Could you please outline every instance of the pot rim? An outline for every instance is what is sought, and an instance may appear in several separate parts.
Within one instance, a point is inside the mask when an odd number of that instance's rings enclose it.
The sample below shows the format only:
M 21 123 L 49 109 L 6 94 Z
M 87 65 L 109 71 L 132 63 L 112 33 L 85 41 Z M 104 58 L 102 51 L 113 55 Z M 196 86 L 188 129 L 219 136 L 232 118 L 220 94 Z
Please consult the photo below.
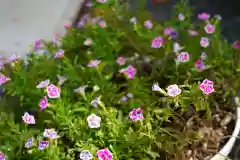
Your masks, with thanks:
M 235 142 L 240 130 L 240 108 L 238 105 L 236 109 L 237 118 L 236 122 L 235 127 L 234 129 L 231 137 L 218 153 L 212 158 L 210 159 L 213 160 L 225 160 L 226 158 L 232 150 L 233 146 L 234 146 Z M 236 103 L 235 103 L 236 105 L 238 104 Z

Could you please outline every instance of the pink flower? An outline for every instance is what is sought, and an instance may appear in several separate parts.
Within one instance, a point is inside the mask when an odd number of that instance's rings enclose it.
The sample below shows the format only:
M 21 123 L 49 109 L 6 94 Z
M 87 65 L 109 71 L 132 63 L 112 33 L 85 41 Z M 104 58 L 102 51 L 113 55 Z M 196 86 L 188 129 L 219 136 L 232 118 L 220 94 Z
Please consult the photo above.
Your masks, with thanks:
M 185 62 L 189 61 L 189 53 L 187 52 L 182 52 L 177 56 L 177 60 L 181 62 Z
M 6 157 L 3 152 L 0 152 L 0 160 L 7 160 Z
M 43 81 L 42 81 L 35 87 L 39 89 L 41 88 L 45 88 L 50 84 L 50 80 L 48 79 Z
M 106 149 L 98 150 L 97 152 L 98 160 L 112 160 L 113 159 L 113 155 L 112 154 L 109 150 L 108 148 L 104 148 Z
M 56 52 L 55 57 L 55 58 L 59 58 L 63 57 L 65 52 L 63 51 L 65 50 L 60 49 L 60 50 Z
M 106 22 L 104 20 L 100 20 L 99 23 L 99 24 L 101 28 L 105 28 L 106 26 Z
M 84 42 L 83 44 L 86 46 L 91 46 L 93 41 L 92 40 L 91 38 L 87 38 Z
M 70 24 L 64 24 L 64 28 L 66 28 L 66 29 L 70 27 Z
M 202 59 L 200 60 L 205 60 L 207 56 L 208 55 L 204 52 L 202 52 L 200 58 Z
M 40 49 L 41 47 L 41 40 L 36 40 L 34 43 L 34 51 L 36 51 Z
M 213 86 L 214 82 L 207 79 L 206 79 L 200 84 L 200 88 L 204 93 L 205 94 L 207 95 L 213 92 L 214 92 L 214 87 Z
M 47 138 L 54 139 L 60 138 L 59 137 L 59 136 L 55 130 L 56 129 L 50 128 L 52 129 L 45 129 L 43 133 L 43 136 Z
M 40 110 L 42 110 L 48 107 L 48 100 L 46 96 L 42 97 L 42 98 L 39 103 Z
M 173 32 L 175 31 L 172 27 L 168 27 L 164 29 L 164 35 L 169 35 Z
M 156 38 L 152 40 L 152 48 L 158 48 L 162 47 L 164 41 L 162 37 L 159 36 L 157 37 Z
M 47 93 L 49 98 L 59 98 L 60 96 L 60 89 L 56 86 L 52 84 L 48 86 L 47 89 Z
M 3 83 L 4 84 L 10 80 L 10 78 L 0 73 L 0 87 Z
M 126 61 L 125 58 L 120 56 L 121 57 L 118 57 L 116 61 L 120 66 L 124 65 Z
M 197 36 L 198 34 L 198 32 L 194 30 L 188 29 L 188 34 L 191 36 Z
M 24 116 L 22 116 L 23 121 L 27 124 L 35 124 L 35 119 L 33 115 L 30 115 L 27 111 L 26 113 L 25 111 Z
M 128 79 L 133 79 L 136 74 L 137 70 L 131 65 L 128 66 L 128 67 L 121 70 L 120 69 L 120 73 L 123 73 L 126 77 L 127 75 Z
M 132 121 L 136 121 L 141 120 L 144 118 L 143 115 L 143 110 L 140 108 L 136 108 L 134 109 L 129 113 L 129 117 Z
M 90 60 L 88 64 L 88 67 L 96 67 L 102 62 L 99 60 Z
M 169 85 L 167 88 L 167 94 L 172 97 L 174 97 L 180 94 L 181 93 L 181 89 L 177 86 L 179 85 L 174 84 L 173 85 Z
M 199 15 L 198 13 L 198 18 L 202 20 L 208 20 L 210 17 L 211 16 L 207 13 L 200 13 Z
M 233 45 L 233 48 L 236 49 L 240 49 L 240 41 L 236 40 Z
M 200 41 L 200 45 L 205 48 L 207 48 L 209 45 L 209 39 L 205 37 L 202 37 Z
M 209 34 L 216 32 L 215 31 L 215 26 L 211 24 L 206 24 L 204 28 L 206 33 Z
M 150 20 L 146 20 L 144 23 L 144 26 L 149 29 L 151 29 L 153 26 L 152 22 Z
M 197 60 L 195 63 L 195 68 L 201 71 L 205 69 L 206 67 L 202 60 Z

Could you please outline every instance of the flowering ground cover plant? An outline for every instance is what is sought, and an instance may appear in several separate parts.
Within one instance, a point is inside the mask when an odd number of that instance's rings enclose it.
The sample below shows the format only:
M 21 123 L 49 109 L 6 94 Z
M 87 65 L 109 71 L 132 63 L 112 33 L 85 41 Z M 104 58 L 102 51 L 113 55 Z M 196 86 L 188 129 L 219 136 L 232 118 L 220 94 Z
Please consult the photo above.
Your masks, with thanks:
M 224 137 L 231 133 L 232 128 L 228 125 L 233 121 L 235 106 L 232 102 L 232 98 L 236 96 L 239 85 L 240 68 L 239 45 L 238 41 L 231 45 L 221 37 L 219 25 L 220 16 L 211 16 L 206 13 L 199 13 L 199 23 L 194 25 L 191 22 L 191 14 L 184 4 L 180 4 L 176 9 L 176 15 L 168 22 L 159 24 L 143 12 L 137 14 L 126 12 L 125 7 L 112 0 L 98 0 L 86 3 L 88 7 L 92 7 L 91 14 L 84 15 L 76 28 L 66 24 L 67 35 L 60 37 L 56 35 L 54 41 L 50 42 L 39 40 L 34 43 L 32 52 L 24 61 L 15 56 L 8 58 L 1 67 L 0 83 L 6 93 L 2 96 L 1 108 L 0 159 L 33 159 L 72 160 L 76 159 L 87 160 L 95 159 L 104 160 L 148 160 L 161 159 L 178 160 L 211 158 L 220 148 Z

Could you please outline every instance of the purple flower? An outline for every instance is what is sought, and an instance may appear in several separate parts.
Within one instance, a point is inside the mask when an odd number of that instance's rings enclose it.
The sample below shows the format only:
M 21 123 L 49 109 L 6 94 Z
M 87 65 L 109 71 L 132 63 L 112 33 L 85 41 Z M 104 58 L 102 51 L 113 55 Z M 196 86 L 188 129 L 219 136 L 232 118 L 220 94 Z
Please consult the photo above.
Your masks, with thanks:
M 132 17 L 131 19 L 130 17 L 130 21 L 129 19 L 130 23 L 135 24 L 137 23 L 137 21 L 136 17 Z
M 29 138 L 25 143 L 25 148 L 31 148 L 34 144 L 34 142 L 33 144 L 34 140 L 33 137 Z
M 77 25 L 78 28 L 81 28 L 85 25 L 85 21 L 84 20 L 80 20 Z
M 205 69 L 206 67 L 202 60 L 197 60 L 195 63 L 195 68 L 201 71 Z
M 38 149 L 41 150 L 42 150 L 48 147 L 49 146 L 49 142 L 47 141 L 39 141 Z
M 172 39 L 177 38 L 178 34 L 178 32 L 174 30 L 170 33 L 170 36 Z
M 151 21 L 150 20 L 146 20 L 144 23 L 144 26 L 149 29 L 152 29 L 153 25 Z
M 99 21 L 99 24 L 101 28 L 105 28 L 106 26 L 106 22 L 104 20 L 100 20 L 102 21 Z
M 112 154 L 109 150 L 108 148 L 104 148 L 106 149 L 98 150 L 97 152 L 98 160 L 112 160 L 113 159 L 113 155 Z
M 164 29 L 164 35 L 170 35 L 172 31 L 173 33 L 174 29 L 172 27 L 168 27 Z
M 6 157 L 3 152 L 0 152 L 0 160 L 6 160 Z
M 152 48 L 158 48 L 162 47 L 164 41 L 162 37 L 160 36 L 156 37 L 156 38 L 152 40 L 152 46 L 151 44 Z
M 41 47 L 41 40 L 36 40 L 34 44 L 34 51 L 36 51 L 40 49 Z
M 56 129 L 50 128 L 52 129 L 45 129 L 43 133 L 43 136 L 47 138 L 54 139 L 60 138 L 59 137 L 59 136 L 55 130 Z
M 129 118 L 134 121 L 142 120 L 144 118 L 143 115 L 143 110 L 140 108 L 135 108 L 137 109 L 133 109 L 129 114 Z
M 96 67 L 102 62 L 99 60 L 90 60 L 88 64 L 88 67 Z
M 210 17 L 211 16 L 207 13 L 200 13 L 199 15 L 198 13 L 198 18 L 202 20 L 208 20 Z
M 233 45 L 233 48 L 236 49 L 240 49 L 240 41 L 236 40 Z
M 89 0 L 86 4 L 86 6 L 90 8 L 91 7 L 93 6 L 93 3 L 90 1 Z
M 43 110 L 48 107 L 48 100 L 46 96 L 42 97 L 42 98 L 39 103 L 40 110 Z
M 128 79 L 133 79 L 136 74 L 137 70 L 131 65 L 127 66 L 129 67 L 120 70 L 120 73 L 122 73 L 126 76 L 127 76 Z

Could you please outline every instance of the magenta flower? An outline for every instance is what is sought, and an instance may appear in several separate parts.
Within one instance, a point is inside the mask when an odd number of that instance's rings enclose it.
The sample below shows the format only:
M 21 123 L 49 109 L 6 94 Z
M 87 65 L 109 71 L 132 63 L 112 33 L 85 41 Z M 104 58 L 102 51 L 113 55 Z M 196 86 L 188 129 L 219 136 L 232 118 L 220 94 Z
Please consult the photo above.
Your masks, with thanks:
M 125 58 L 120 56 L 121 57 L 118 57 L 116 61 L 120 66 L 124 65 L 126 61 Z
M 61 91 L 59 90 L 61 89 L 56 86 L 52 84 L 48 86 L 47 89 L 47 94 L 49 98 L 59 98 L 60 97 L 60 93 Z
M 88 67 L 96 67 L 102 62 L 99 60 L 90 60 L 88 64 Z
M 182 92 L 180 88 L 179 89 L 178 85 L 174 84 L 173 85 L 169 85 L 167 88 L 167 94 L 172 97 L 174 97 L 178 95 Z
M 22 116 L 23 121 L 27 124 L 35 124 L 35 119 L 33 115 L 30 115 L 27 111 L 26 113 L 25 111 L 24 116 Z
M 0 152 L 0 160 L 7 160 L 6 157 L 3 152 Z
M 42 98 L 39 103 L 40 110 L 43 110 L 48 107 L 48 100 L 46 96 L 42 97 Z
M 106 26 L 106 22 L 104 20 L 100 20 L 99 23 L 99 24 L 101 28 L 105 28 Z
M 64 28 L 66 28 L 66 29 L 70 27 L 72 25 L 68 24 L 64 24 Z
M 211 24 L 206 24 L 204 28 L 206 33 L 209 34 L 216 32 L 215 31 L 215 26 Z
M 207 48 L 209 45 L 209 39 L 205 37 L 202 37 L 200 41 L 200 45 L 205 48 Z
M 43 81 L 42 81 L 35 87 L 39 89 L 41 88 L 45 88 L 50 84 L 50 80 L 48 79 Z
M 136 121 L 141 120 L 144 118 L 143 115 L 143 110 L 140 108 L 136 108 L 134 109 L 129 113 L 129 117 L 132 121 Z
M 49 146 L 49 142 L 47 141 L 39 141 L 38 149 L 41 150 L 42 150 L 48 147 Z
M 0 87 L 3 83 L 4 84 L 10 80 L 10 78 L 0 73 Z
M 98 160 L 112 160 L 113 159 L 113 155 L 112 154 L 109 150 L 108 148 L 104 148 L 106 149 L 98 150 L 97 152 Z
M 198 32 L 194 30 L 188 29 L 188 34 L 191 36 L 197 36 L 198 34 Z
M 195 63 L 195 68 L 201 71 L 205 69 L 206 67 L 202 60 L 200 59 L 201 60 L 197 60 Z
M 34 140 L 32 136 L 31 138 L 30 138 L 26 141 L 24 146 L 26 147 L 24 148 L 29 148 L 33 147 L 34 143 Z
M 202 20 L 208 20 L 210 17 L 211 16 L 207 13 L 200 13 L 199 15 L 198 13 L 198 18 Z
M 128 66 L 128 67 L 121 70 L 120 69 L 120 73 L 122 73 L 126 76 L 127 76 L 128 79 L 133 79 L 136 74 L 137 70 L 131 65 Z
M 61 49 L 55 53 L 55 58 L 60 58 L 64 56 L 65 51 Z
M 103 3 L 107 2 L 107 0 L 97 0 L 97 2 Z
M 185 62 L 189 61 L 189 53 L 187 52 L 182 52 L 177 56 L 177 60 L 180 62 Z
M 207 95 L 213 92 L 214 92 L 214 87 L 213 86 L 214 82 L 207 79 L 206 79 L 200 84 L 200 88 L 204 93 L 205 94 Z
M 36 51 L 40 49 L 41 47 L 41 40 L 36 40 L 34 43 L 34 51 Z
M 153 25 L 151 21 L 150 20 L 146 20 L 144 23 L 144 26 L 149 29 L 152 29 Z
M 240 49 L 240 41 L 236 40 L 233 45 L 233 48 L 236 49 Z
M 152 46 L 151 44 L 152 48 L 158 48 L 162 47 L 164 41 L 162 37 L 160 36 L 156 37 L 156 38 L 152 40 Z
M 45 129 L 43 133 L 43 136 L 46 138 L 55 139 L 59 138 L 59 136 L 55 130 L 56 129 L 51 128 L 53 129 Z

